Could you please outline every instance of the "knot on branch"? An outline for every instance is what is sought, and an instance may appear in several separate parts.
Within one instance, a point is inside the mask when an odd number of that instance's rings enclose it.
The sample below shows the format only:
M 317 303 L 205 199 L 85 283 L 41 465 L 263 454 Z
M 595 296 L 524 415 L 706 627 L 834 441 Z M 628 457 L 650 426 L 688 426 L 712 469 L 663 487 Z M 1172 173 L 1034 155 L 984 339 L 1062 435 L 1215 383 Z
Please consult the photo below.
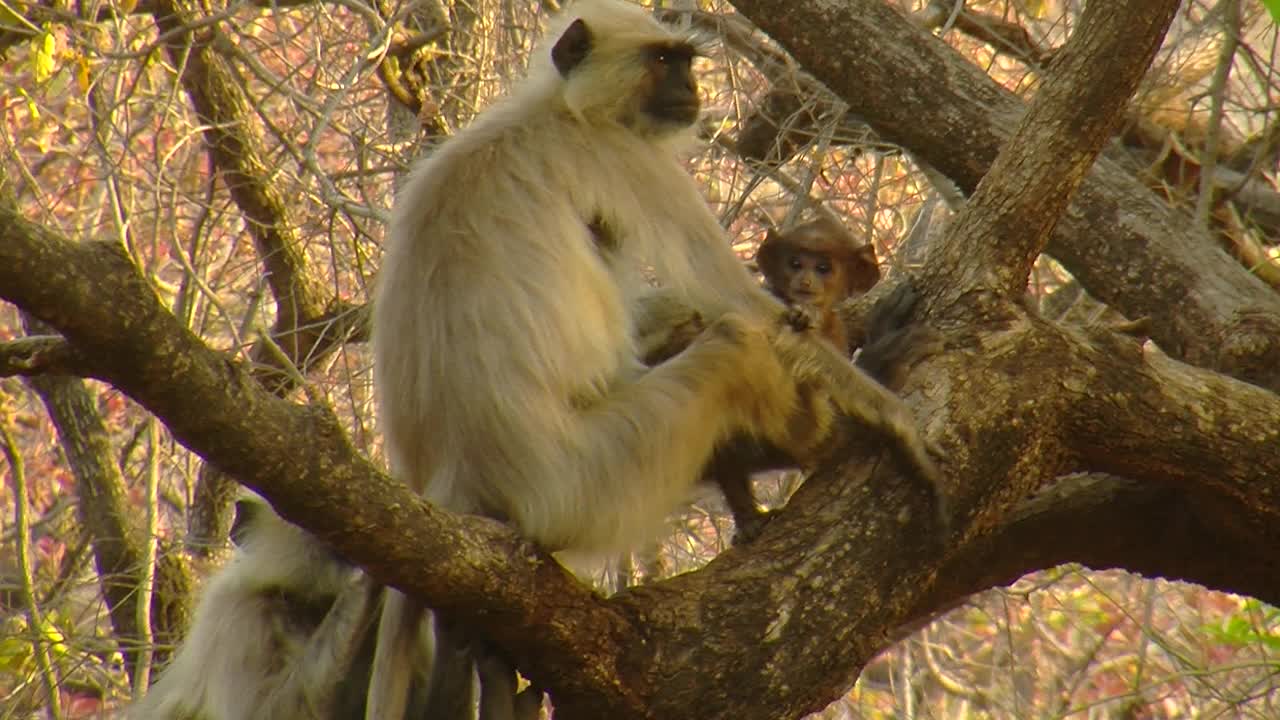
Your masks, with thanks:
M 1246 308 L 1236 312 L 1230 323 L 1223 329 L 1219 341 L 1215 369 L 1221 372 L 1273 391 L 1280 391 L 1280 318 L 1273 313 L 1255 308 Z

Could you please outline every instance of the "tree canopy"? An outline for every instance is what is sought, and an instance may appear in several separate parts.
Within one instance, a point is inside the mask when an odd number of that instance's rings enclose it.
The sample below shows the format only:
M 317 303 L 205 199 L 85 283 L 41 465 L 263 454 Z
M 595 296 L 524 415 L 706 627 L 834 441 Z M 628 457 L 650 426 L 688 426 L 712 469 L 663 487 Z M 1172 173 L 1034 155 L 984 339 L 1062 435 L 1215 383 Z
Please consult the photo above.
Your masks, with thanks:
M 639 552 L 609 582 L 628 588 L 606 598 L 499 523 L 432 508 L 385 473 L 371 407 L 366 311 L 394 186 L 409 164 L 469 121 L 517 76 L 551 3 L 432 0 L 416 4 L 159 0 L 74 6 L 43 0 L 0 8 L 0 42 L 9 76 L 0 184 L 0 386 L 0 428 L 14 528 L 0 561 L 4 622 L 26 631 L 3 686 L 19 715 L 41 707 L 62 718 L 122 699 L 125 685 L 144 686 L 188 621 L 193 581 L 224 546 L 237 482 L 369 572 L 483 633 L 552 697 L 555 718 L 736 718 L 913 716 L 913 707 L 974 708 L 985 717 L 1066 716 L 1092 707 L 1178 718 L 1178 708 L 1243 708 L 1263 715 L 1277 662 L 1274 611 L 1244 599 L 1214 618 L 1216 648 L 1244 647 L 1255 667 L 1210 694 L 1142 674 L 1157 621 L 1120 618 L 1138 628 L 1122 692 L 1055 681 L 1052 691 L 1010 683 L 1010 701 L 946 670 L 939 646 L 985 658 L 965 667 L 1014 668 L 1019 658 L 994 659 L 992 637 L 936 634 L 899 659 L 926 663 L 934 681 L 886 691 L 894 709 L 834 705 L 857 681 L 915 677 L 873 660 L 981 591 L 1066 563 L 1137 573 L 1280 603 L 1274 552 L 1280 529 L 1280 132 L 1274 25 L 1254 2 L 1000 3 L 743 0 L 732 3 L 675 3 L 663 13 L 718 40 L 699 69 L 709 101 L 702 149 L 689 163 L 744 258 L 768 227 L 829 213 L 877 247 L 888 278 L 841 311 L 850 328 L 861 328 L 872 304 L 907 281 L 922 294 L 914 319 L 937 332 L 941 347 L 912 368 L 902 393 L 941 457 L 954 520 L 939 534 L 924 495 L 874 443 L 853 438 L 798 487 L 758 540 L 724 551 L 717 500 L 699 500 L 658 550 Z M 85 660 L 72 662 L 66 635 L 92 631 Z M 1011 640 L 1004 652 L 1045 652 Z

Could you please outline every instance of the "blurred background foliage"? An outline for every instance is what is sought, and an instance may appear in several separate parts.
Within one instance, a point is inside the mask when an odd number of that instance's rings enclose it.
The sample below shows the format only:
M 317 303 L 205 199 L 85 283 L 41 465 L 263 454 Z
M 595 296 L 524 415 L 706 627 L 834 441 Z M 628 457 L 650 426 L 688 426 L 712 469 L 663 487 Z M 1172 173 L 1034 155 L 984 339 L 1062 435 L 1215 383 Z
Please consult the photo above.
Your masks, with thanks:
M 0 154 L 27 215 L 71 237 L 111 238 L 123 244 L 172 311 L 208 343 L 258 367 L 281 394 L 297 392 L 300 381 L 339 412 L 357 448 L 379 458 L 363 319 L 395 183 L 413 160 L 469 121 L 519 74 L 553 0 L 425 0 L 408 6 L 373 0 L 239 2 L 2 0 L 0 8 L 4 122 Z M 10 376 L 0 380 L 0 446 L 0 718 L 94 717 L 125 700 L 152 662 L 162 661 L 189 608 L 189 589 L 225 558 L 225 493 L 212 490 L 220 481 L 128 398 L 101 383 L 69 381 L 79 409 L 58 419 L 51 389 Z M 1127 574 L 1060 566 L 974 596 L 909 635 L 868 665 L 855 689 L 816 718 L 1279 718 L 1280 633 L 1276 610 L 1252 600 Z M 704 145 L 689 162 L 746 262 L 766 229 L 831 212 L 874 248 L 889 274 L 921 259 L 920 250 L 959 199 L 947 182 L 857 121 L 857 110 L 827 93 L 723 2 L 675 0 L 666 9 L 713 41 L 699 67 L 705 101 Z M 1186 2 L 1118 141 L 1154 192 L 1207 216 L 1220 242 L 1273 287 L 1280 288 L 1276 27 L 1257 1 Z M 904 0 L 895 4 L 1010 89 L 1028 97 L 1081 14 L 1078 0 L 986 0 L 957 4 Z M 598 581 L 609 589 L 696 568 L 727 546 L 731 523 L 719 498 L 709 493 L 674 521 L 668 540 L 616 563 Z M 1035 270 L 1030 295 L 1047 316 L 1086 322 L 1110 311 L 1088 298 L 1061 269 L 1045 259 Z M 156 655 L 121 642 L 104 598 L 112 587 L 165 601 L 133 603 Z M 95 555 L 93 543 L 114 536 L 139 552 L 120 578 Z M 1205 166 L 1237 182 L 1226 202 L 1204 202 Z M 793 472 L 760 479 L 766 501 L 780 505 L 799 480 Z M 14 307 L 0 304 L 0 342 L 32 334 Z M 195 48 L 177 44 L 176 19 L 199 19 Z M 109 463 L 85 463 L 86 450 Z

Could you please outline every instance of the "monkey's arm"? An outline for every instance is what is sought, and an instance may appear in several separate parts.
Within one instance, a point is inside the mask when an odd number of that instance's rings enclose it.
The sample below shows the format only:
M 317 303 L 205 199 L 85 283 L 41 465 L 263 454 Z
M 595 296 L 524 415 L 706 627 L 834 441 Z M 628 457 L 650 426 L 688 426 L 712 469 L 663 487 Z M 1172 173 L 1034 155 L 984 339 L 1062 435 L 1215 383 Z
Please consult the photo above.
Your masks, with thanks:
M 705 328 L 706 324 L 701 314 L 671 292 L 661 289 L 656 289 L 640 298 L 636 303 L 632 314 L 639 354 L 646 366 L 653 366 L 668 360 L 690 345 Z
M 730 239 L 702 198 L 701 192 L 693 178 L 682 169 L 672 175 L 681 186 L 671 188 L 664 194 L 672 210 L 661 219 L 667 222 L 660 234 L 667 238 L 680 238 L 684 241 L 664 244 L 652 261 L 659 267 L 659 276 L 688 303 L 710 321 L 727 312 L 741 313 L 762 324 L 772 324 L 787 309 L 781 301 L 762 287 L 747 269 L 743 261 L 733 252 Z

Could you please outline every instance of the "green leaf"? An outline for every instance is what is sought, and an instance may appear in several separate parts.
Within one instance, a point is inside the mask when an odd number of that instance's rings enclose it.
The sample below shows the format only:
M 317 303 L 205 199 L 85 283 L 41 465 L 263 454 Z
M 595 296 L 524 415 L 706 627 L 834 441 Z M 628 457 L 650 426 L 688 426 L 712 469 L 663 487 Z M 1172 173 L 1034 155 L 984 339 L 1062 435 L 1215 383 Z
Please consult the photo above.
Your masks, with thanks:
M 1271 16 L 1274 22 L 1280 24 L 1280 0 L 1262 0 L 1262 3 Z

